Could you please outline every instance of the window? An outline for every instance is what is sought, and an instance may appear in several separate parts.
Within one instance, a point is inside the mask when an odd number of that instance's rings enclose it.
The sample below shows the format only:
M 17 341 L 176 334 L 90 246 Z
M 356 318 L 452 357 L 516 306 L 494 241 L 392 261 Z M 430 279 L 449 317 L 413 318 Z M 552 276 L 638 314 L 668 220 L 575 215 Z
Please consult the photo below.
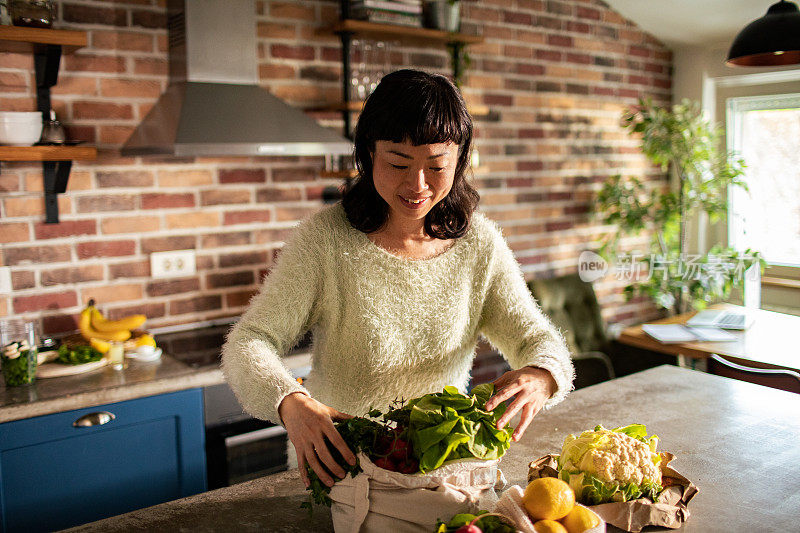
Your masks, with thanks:
M 768 263 L 777 265 L 800 266 L 800 93 L 769 96 L 729 98 L 727 102 L 727 133 L 729 147 L 746 161 L 745 179 L 750 192 L 735 188 L 729 198 L 729 243 L 738 250 L 750 248 L 760 251 Z

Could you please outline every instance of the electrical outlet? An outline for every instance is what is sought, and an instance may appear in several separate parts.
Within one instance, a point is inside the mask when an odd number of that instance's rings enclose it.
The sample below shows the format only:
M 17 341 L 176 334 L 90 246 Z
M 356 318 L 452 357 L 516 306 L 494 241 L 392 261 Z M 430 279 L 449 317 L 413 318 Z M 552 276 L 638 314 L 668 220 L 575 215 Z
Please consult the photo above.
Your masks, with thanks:
M 180 250 L 176 251 L 158 252 L 151 253 L 150 257 L 151 267 L 151 277 L 156 278 L 164 278 L 191 275 L 196 272 L 196 258 L 194 250 Z
M 4 266 L 0 268 L 0 294 L 10 294 L 12 291 L 12 287 L 11 274 L 10 267 Z

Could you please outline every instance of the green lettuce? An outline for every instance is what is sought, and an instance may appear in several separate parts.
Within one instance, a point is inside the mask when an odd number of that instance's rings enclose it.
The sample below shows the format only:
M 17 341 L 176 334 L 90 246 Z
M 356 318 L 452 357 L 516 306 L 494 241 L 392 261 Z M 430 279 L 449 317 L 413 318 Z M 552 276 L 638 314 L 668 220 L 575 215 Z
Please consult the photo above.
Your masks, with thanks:
M 507 407 L 502 404 L 492 411 L 485 410 L 484 405 L 494 392 L 493 384 L 489 383 L 476 386 L 468 396 L 451 386 L 445 387 L 441 393 L 428 394 L 412 400 L 402 407 L 387 414 L 387 418 L 400 421 L 407 421 L 409 439 L 414 453 L 420 464 L 420 471 L 424 473 L 440 467 L 447 461 L 464 458 L 474 458 L 489 460 L 500 458 L 511 444 L 512 428 L 508 425 L 501 430 L 495 426 Z

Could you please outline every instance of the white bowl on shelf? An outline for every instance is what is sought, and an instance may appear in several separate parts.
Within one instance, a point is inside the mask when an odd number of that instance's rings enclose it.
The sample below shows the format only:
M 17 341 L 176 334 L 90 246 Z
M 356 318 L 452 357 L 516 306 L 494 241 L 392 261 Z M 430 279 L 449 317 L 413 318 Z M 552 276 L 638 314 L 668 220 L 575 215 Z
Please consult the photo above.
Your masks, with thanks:
M 41 137 L 43 125 L 41 113 L 37 112 L 28 113 L 16 112 L 0 112 L 0 144 L 16 146 L 29 146 L 39 141 Z

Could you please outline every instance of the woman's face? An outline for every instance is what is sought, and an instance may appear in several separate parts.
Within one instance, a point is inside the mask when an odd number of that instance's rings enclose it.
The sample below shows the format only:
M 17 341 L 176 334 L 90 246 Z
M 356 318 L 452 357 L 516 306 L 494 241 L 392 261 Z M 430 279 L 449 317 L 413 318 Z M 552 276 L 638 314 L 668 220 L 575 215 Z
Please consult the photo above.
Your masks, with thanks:
M 376 190 L 389 206 L 389 222 L 422 221 L 434 206 L 448 195 L 452 187 L 458 158 L 458 145 L 451 142 L 414 146 L 408 141 L 397 143 L 389 141 L 378 140 L 373 155 L 373 179 Z

